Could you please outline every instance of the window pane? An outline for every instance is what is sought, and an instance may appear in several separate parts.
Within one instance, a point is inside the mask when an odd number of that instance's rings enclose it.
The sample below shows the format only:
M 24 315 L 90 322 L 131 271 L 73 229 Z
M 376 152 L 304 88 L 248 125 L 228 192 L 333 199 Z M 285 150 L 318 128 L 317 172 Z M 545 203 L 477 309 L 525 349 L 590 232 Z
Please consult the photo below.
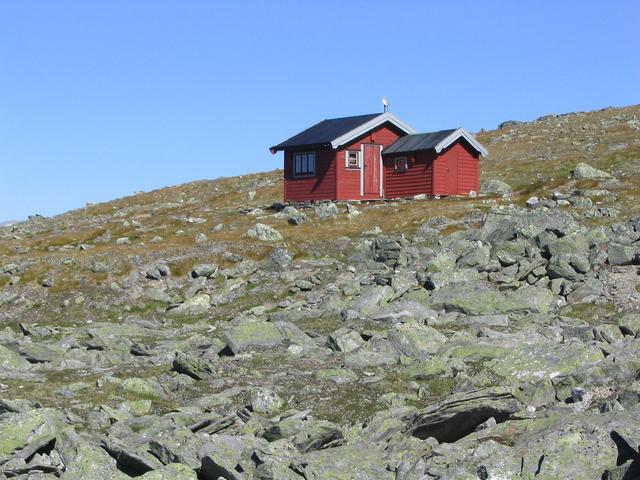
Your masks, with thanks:
M 309 154 L 309 173 L 315 173 L 315 154 L 311 154 L 310 156 Z

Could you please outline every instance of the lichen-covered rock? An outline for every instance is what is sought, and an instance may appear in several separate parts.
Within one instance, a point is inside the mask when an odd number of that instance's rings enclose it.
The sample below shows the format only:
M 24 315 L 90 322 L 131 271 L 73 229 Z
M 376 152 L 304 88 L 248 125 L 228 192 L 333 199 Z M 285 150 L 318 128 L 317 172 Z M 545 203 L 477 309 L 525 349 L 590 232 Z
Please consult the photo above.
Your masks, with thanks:
M 386 464 L 382 448 L 375 448 L 370 444 L 356 444 L 311 452 L 305 455 L 302 466 L 304 478 L 310 480 L 393 480 L 397 478 L 395 472 L 390 471 Z
M 279 270 L 285 270 L 290 267 L 293 261 L 294 255 L 288 250 L 284 246 L 279 246 L 273 249 L 273 250 L 265 260 L 265 266 L 270 269 Z
M 483 268 L 488 264 L 490 257 L 490 247 L 479 242 L 475 246 L 459 257 L 456 263 L 459 268 Z
M 171 463 L 156 470 L 146 473 L 138 478 L 142 480 L 197 480 L 197 473 L 192 469 L 185 465 L 176 463 Z
M 215 480 L 222 478 L 229 480 L 241 480 L 244 476 L 239 473 L 236 467 L 239 463 L 243 452 L 244 446 L 241 438 L 229 435 L 213 435 L 210 441 L 203 445 L 198 454 L 201 460 L 200 477 L 206 480 Z
M 329 202 L 327 203 L 319 203 L 314 206 L 314 211 L 317 217 L 322 220 L 330 219 L 334 219 L 338 217 L 339 213 L 338 206 L 334 203 Z
M 544 313 L 550 311 L 554 298 L 553 294 L 549 289 L 531 286 L 524 286 L 512 292 L 502 292 L 486 282 L 468 282 L 448 285 L 435 291 L 428 301 L 430 307 L 436 309 L 443 309 L 462 312 L 471 315 L 482 315 L 517 312 L 531 312 Z
M 631 265 L 640 262 L 640 250 L 637 246 L 612 243 L 608 248 L 608 263 L 611 265 Z
M 111 457 L 105 450 L 97 446 L 82 444 L 77 447 L 73 457 L 65 461 L 66 469 L 64 475 L 64 480 L 125 480 L 131 478 L 119 470 L 116 465 L 116 460 Z
M 155 400 L 163 398 L 165 395 L 160 385 L 157 381 L 135 377 L 126 378 L 122 383 L 122 387 L 123 391 L 140 398 Z
M 553 343 L 540 337 L 537 341 L 531 342 L 523 341 L 519 342 L 510 349 L 508 353 L 492 366 L 492 371 L 504 378 L 511 384 L 534 381 L 544 378 L 554 377 L 572 372 L 587 365 L 597 362 L 604 359 L 602 352 L 599 348 L 584 343 L 575 339 L 571 339 L 561 344 Z
M 453 442 L 469 434 L 480 424 L 492 417 L 498 421 L 503 421 L 523 407 L 513 394 L 510 388 L 503 387 L 494 387 L 486 389 L 452 395 L 421 410 L 407 429 L 411 434 L 420 438 L 434 437 L 440 442 Z
M 608 173 L 597 169 L 585 163 L 578 163 L 572 173 L 572 178 L 577 180 L 582 179 L 609 179 L 614 178 Z
M 25 359 L 19 355 L 15 352 L 1 345 L 0 346 L 0 369 L 15 370 L 25 370 L 30 368 L 30 363 Z
M 408 321 L 424 322 L 428 319 L 434 319 L 439 315 L 436 311 L 428 308 L 419 302 L 401 299 L 383 306 L 370 316 L 373 321 L 393 323 Z
M 54 439 L 59 432 L 64 426 L 64 415 L 57 410 L 46 408 L 40 408 L 18 413 L 6 413 L 0 417 L 0 463 L 4 463 L 14 455 L 18 455 L 25 460 Z
M 442 445 L 433 450 L 436 454 L 428 464 L 433 468 L 438 467 L 441 478 L 462 479 L 475 477 L 478 467 L 482 464 L 490 478 L 543 478 L 553 480 L 588 478 L 601 479 L 606 470 L 616 471 L 617 449 L 609 434 L 614 429 L 635 444 L 640 432 L 634 417 L 638 410 L 629 412 L 619 411 L 605 413 L 591 412 L 579 416 L 562 414 L 557 414 L 539 418 L 503 422 L 493 427 L 472 434 L 453 445 L 449 444 Z
M 204 277 L 207 278 L 214 276 L 218 270 L 218 265 L 212 263 L 210 264 L 199 264 L 194 266 L 191 271 L 191 277 L 194 278 Z
M 354 298 L 349 307 L 350 310 L 357 312 L 364 317 L 368 316 L 376 312 L 380 307 L 384 305 L 393 297 L 394 293 L 391 287 L 385 285 L 383 286 L 374 286 L 370 287 Z
M 272 414 L 280 410 L 283 406 L 284 402 L 274 391 L 266 388 L 259 388 L 252 391 L 251 402 L 251 406 L 254 412 L 268 414 Z
M 624 334 L 633 336 L 640 337 L 640 312 L 636 311 L 628 311 L 623 313 L 617 318 L 618 324 L 621 330 Z
M 172 315 L 181 316 L 179 315 L 192 316 L 201 315 L 206 313 L 210 307 L 210 302 L 211 298 L 208 294 L 200 293 L 188 299 L 176 307 L 169 310 L 168 313 Z
M 202 380 L 211 377 L 215 371 L 215 366 L 211 360 L 187 354 L 181 351 L 176 351 L 173 360 L 173 368 L 176 372 L 184 374 L 196 380 Z
M 363 368 L 379 366 L 387 366 L 397 364 L 400 355 L 397 349 L 389 340 L 381 338 L 372 338 L 361 347 L 345 356 L 345 365 L 348 367 Z
M 285 338 L 274 323 L 262 321 L 256 322 L 246 322 L 234 327 L 224 335 L 224 339 L 232 353 L 236 354 L 248 351 L 275 347 L 280 345 L 284 342 Z
M 508 193 L 512 191 L 512 187 L 507 183 L 503 181 L 495 179 L 489 179 L 481 182 L 480 187 L 480 193 L 485 195 L 496 194 L 503 194 Z
M 340 352 L 348 353 L 358 349 L 364 344 L 364 341 L 358 332 L 346 328 L 342 328 L 329 335 L 327 345 L 334 350 Z
M 526 238 L 532 238 L 546 230 L 550 230 L 567 234 L 578 229 L 578 225 L 574 218 L 568 213 L 560 210 L 532 209 L 523 209 L 512 205 L 508 207 L 495 207 L 487 214 L 479 233 L 482 240 L 492 242 L 506 240 L 512 240 L 519 236 Z
M 411 357 L 418 358 L 425 358 L 429 355 L 434 355 L 446 341 L 446 337 L 431 327 L 413 322 L 395 324 L 391 330 L 389 337 L 391 341 L 401 354 Z
M 257 223 L 252 229 L 248 230 L 247 234 L 251 237 L 256 238 L 262 241 L 279 241 L 283 238 L 280 232 L 274 228 L 270 226 L 265 224 Z

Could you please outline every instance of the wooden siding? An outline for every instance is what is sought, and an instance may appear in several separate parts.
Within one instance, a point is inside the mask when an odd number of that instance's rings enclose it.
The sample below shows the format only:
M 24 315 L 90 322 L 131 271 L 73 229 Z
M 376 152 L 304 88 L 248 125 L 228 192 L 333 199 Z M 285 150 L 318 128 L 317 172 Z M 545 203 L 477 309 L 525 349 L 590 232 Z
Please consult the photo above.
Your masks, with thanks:
M 464 141 L 458 144 L 458 194 L 463 195 L 468 195 L 470 191 L 479 192 L 479 177 L 480 175 L 479 154 Z
M 433 195 L 467 195 L 471 190 L 478 191 L 479 185 L 479 154 L 463 140 L 457 142 L 442 152 L 434 161 L 433 182 Z M 451 182 L 447 182 L 448 168 L 457 172 L 457 177 L 454 188 L 451 187 Z
M 293 158 L 295 151 L 288 150 L 284 152 L 284 201 L 336 200 L 336 169 L 335 154 L 333 150 L 329 148 L 322 149 L 315 150 L 316 156 L 316 175 L 312 177 L 295 178 L 293 174 Z M 300 152 L 306 152 L 311 150 L 300 150 Z
M 432 189 L 433 165 L 434 154 L 432 152 L 423 151 L 407 154 L 393 154 L 384 157 L 384 188 L 385 198 L 391 198 L 410 197 L 419 194 L 423 194 L 432 195 Z M 395 171 L 395 159 L 398 157 L 407 157 L 408 167 L 406 171 Z
M 337 173 L 337 200 L 369 200 L 381 198 L 379 195 L 360 195 L 360 169 L 355 169 L 347 168 L 345 159 L 346 151 L 356 151 L 361 152 L 361 144 L 375 144 L 383 146 L 383 150 L 397 140 L 403 133 L 388 125 L 383 125 L 359 138 L 337 151 L 336 155 Z M 384 181 L 384 171 L 383 173 L 383 183 Z M 361 157 L 361 166 L 363 161 Z
M 338 174 L 337 193 L 338 199 L 343 200 L 351 200 L 360 199 L 360 169 L 346 168 L 346 151 L 356 151 L 360 152 L 359 146 L 356 148 L 350 148 L 339 150 L 336 154 L 337 170 Z

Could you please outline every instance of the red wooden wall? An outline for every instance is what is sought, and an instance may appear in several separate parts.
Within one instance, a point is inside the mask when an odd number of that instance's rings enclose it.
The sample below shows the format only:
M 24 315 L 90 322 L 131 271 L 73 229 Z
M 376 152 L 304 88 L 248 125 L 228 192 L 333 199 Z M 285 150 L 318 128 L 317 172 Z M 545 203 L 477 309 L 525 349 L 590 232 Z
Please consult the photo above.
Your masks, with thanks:
M 471 190 L 478 191 L 479 187 L 479 154 L 463 140 L 455 143 L 438 155 L 433 151 L 424 151 L 405 154 L 391 154 L 384 157 L 384 194 L 385 198 L 409 197 L 420 194 L 433 195 L 467 195 Z M 396 157 L 406 157 L 408 161 L 408 169 L 404 171 L 395 171 L 395 161 Z
M 457 142 L 445 150 L 441 152 L 434 162 L 433 173 L 433 195 L 466 195 L 472 190 L 477 192 L 479 188 L 479 154 L 463 140 Z M 456 179 L 451 181 L 451 175 Z
M 331 200 L 336 200 L 336 171 L 335 152 L 330 148 L 323 148 L 325 149 L 311 150 L 307 149 L 299 150 L 301 152 L 315 151 L 316 155 L 316 175 L 312 177 L 295 178 L 293 174 L 293 161 L 294 151 L 284 151 L 284 201 Z
M 360 138 L 337 151 L 336 158 L 337 162 L 337 199 L 342 200 L 375 199 L 381 197 L 377 195 L 360 196 L 360 169 L 353 169 L 347 168 L 345 159 L 346 151 L 356 151 L 361 152 L 361 144 L 374 144 L 383 145 L 383 150 L 397 140 L 402 135 L 391 127 L 384 125 Z
M 284 152 L 284 201 L 348 200 L 373 199 L 381 198 L 379 195 L 360 196 L 360 169 L 346 168 L 345 152 L 351 150 L 361 152 L 361 144 L 378 144 L 386 147 L 398 139 L 401 133 L 389 125 L 383 125 L 337 151 L 327 148 L 315 150 L 316 154 L 316 177 L 300 178 L 295 178 L 293 174 L 293 156 L 296 151 L 290 150 Z M 295 150 L 301 152 L 314 151 L 307 149 Z
M 419 194 L 432 195 L 432 170 L 434 154 L 428 151 L 421 151 L 407 154 L 392 154 L 384 157 L 384 192 L 386 198 L 410 197 Z M 395 159 L 398 157 L 407 157 L 408 169 L 405 171 L 395 171 Z

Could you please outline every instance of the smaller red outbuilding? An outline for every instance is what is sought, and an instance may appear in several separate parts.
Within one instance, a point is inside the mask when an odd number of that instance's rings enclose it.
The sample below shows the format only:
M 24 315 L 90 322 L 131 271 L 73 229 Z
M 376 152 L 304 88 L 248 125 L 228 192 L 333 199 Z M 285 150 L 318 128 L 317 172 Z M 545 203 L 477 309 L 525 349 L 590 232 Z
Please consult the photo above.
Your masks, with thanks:
M 478 189 L 480 168 L 479 157 L 487 154 L 486 150 L 471 134 L 460 128 L 429 133 L 415 133 L 414 129 L 390 113 L 381 113 L 324 120 L 270 149 L 272 153 L 284 150 L 284 201 L 371 200 L 385 198 L 410 197 L 418 194 L 435 195 L 465 195 Z

